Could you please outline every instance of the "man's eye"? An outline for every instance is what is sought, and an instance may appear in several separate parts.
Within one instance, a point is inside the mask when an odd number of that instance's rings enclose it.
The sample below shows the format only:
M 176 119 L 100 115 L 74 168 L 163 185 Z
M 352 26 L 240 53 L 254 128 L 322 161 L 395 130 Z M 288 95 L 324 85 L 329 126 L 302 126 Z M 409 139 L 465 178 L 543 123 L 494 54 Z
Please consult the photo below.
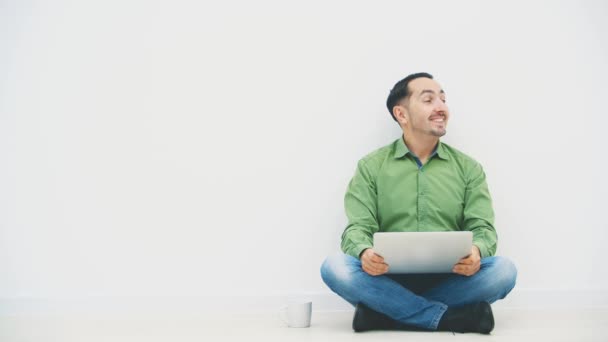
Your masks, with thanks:
M 432 102 L 431 101 L 431 99 L 424 99 L 423 102 L 428 103 Z

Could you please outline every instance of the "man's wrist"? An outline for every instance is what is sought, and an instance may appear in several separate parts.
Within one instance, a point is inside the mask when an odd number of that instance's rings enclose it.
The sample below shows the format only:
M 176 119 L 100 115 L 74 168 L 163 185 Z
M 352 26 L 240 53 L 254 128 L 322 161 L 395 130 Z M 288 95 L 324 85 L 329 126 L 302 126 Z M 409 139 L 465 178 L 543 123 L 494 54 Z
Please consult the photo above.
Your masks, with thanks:
M 359 257 L 360 260 L 362 256 L 365 252 L 365 251 L 369 249 L 370 248 L 365 248 L 360 252 Z
M 480 248 L 476 245 L 474 244 L 473 246 L 477 252 L 477 254 L 481 259 L 481 252 Z

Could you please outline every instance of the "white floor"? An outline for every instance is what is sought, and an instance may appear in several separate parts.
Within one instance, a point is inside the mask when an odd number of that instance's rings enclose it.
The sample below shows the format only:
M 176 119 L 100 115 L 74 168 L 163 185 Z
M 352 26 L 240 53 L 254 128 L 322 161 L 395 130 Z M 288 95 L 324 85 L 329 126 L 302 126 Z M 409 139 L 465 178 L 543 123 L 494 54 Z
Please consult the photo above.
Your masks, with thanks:
M 465 334 L 455 334 L 443 332 L 378 332 L 354 333 L 351 329 L 352 312 L 313 312 L 312 326 L 308 328 L 286 328 L 276 314 L 269 313 L 229 315 L 225 314 L 151 315 L 94 316 L 90 315 L 43 315 L 37 316 L 15 315 L 0 315 L 0 342 L 49 342 L 144 341 L 148 342 L 165 341 L 350 341 L 492 341 L 608 341 L 608 310 L 541 310 L 495 309 L 496 328 L 491 335 Z

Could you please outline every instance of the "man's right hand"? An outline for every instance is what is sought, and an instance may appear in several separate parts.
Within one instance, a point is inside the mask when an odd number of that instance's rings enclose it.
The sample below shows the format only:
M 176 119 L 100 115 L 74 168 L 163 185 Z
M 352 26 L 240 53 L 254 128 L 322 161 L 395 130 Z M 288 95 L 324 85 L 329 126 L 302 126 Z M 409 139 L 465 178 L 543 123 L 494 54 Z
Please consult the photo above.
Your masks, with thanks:
M 385 263 L 383 257 L 377 255 L 370 247 L 361 254 L 360 258 L 362 265 L 362 269 L 367 273 L 373 276 L 381 275 L 388 272 L 388 264 Z

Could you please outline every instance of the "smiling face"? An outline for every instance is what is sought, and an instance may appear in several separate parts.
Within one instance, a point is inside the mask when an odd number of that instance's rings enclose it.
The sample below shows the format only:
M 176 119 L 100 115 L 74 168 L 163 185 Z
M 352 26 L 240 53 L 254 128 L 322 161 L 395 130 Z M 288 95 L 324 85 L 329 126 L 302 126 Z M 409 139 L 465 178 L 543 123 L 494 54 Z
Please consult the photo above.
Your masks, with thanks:
M 446 129 L 449 116 L 449 111 L 445 101 L 445 94 L 438 83 L 432 79 L 423 77 L 415 79 L 409 82 L 408 89 L 409 96 L 394 107 L 393 112 L 399 123 L 407 136 L 423 138 L 426 137 L 440 137 L 446 134 Z

